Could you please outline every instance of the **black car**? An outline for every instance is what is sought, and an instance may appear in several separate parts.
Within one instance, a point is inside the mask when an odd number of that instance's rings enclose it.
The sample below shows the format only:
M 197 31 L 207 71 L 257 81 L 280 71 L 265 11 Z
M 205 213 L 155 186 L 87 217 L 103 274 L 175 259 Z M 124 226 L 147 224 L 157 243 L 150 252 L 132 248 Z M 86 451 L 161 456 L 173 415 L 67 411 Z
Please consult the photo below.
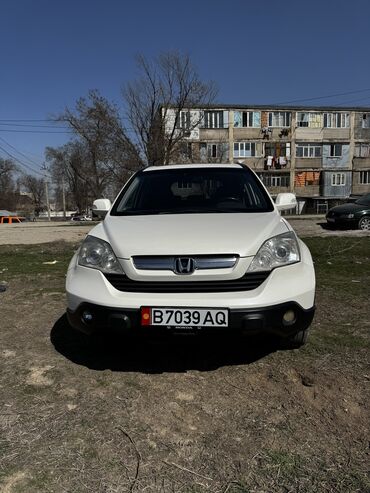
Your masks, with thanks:
M 364 230 L 370 230 L 370 193 L 363 196 L 354 202 L 333 207 L 327 212 L 326 218 L 328 225 L 337 226 L 354 226 Z

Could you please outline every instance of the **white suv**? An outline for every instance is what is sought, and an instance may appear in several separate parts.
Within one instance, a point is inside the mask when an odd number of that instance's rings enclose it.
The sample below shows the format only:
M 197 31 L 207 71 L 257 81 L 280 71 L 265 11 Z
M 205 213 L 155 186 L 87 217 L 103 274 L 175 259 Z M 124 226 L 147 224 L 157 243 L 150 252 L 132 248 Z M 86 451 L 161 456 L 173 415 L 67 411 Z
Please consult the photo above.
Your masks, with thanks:
M 100 332 L 111 326 L 117 326 L 123 331 L 138 333 L 177 332 L 241 332 L 245 333 L 268 332 L 284 338 L 287 344 L 294 347 L 304 344 L 314 314 L 315 276 L 312 259 L 308 248 L 296 235 L 279 211 L 296 207 L 294 194 L 279 194 L 275 204 L 256 174 L 245 166 L 236 164 L 193 164 L 146 168 L 133 175 L 119 194 L 111 208 L 108 200 L 102 199 L 95 202 L 95 213 L 106 213 L 105 220 L 92 229 L 73 258 L 68 269 L 66 285 L 68 304 L 68 317 L 71 325 L 87 333 Z

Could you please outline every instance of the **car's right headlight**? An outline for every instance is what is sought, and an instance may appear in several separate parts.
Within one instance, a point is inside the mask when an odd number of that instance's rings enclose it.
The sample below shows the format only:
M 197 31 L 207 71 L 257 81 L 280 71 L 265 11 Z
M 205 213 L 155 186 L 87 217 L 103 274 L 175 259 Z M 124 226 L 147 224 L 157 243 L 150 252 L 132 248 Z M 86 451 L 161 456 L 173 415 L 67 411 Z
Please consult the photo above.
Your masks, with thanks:
M 248 269 L 248 272 L 265 271 L 270 271 L 278 267 L 296 263 L 300 261 L 300 252 L 296 235 L 292 232 L 287 232 L 271 238 L 264 242 L 253 259 Z
M 82 266 L 99 270 L 104 273 L 124 274 L 123 270 L 109 243 L 96 237 L 88 235 L 82 244 L 78 253 L 78 264 Z

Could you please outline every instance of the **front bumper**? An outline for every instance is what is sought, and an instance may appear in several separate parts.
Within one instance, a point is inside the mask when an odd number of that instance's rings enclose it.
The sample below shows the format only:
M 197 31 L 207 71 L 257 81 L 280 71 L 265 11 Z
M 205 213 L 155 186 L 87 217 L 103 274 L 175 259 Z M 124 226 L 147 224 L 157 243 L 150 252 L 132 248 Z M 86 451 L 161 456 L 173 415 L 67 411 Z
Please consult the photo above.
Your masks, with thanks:
M 315 283 L 315 274 L 310 253 L 304 243 L 300 242 L 302 262 L 274 269 L 259 286 L 248 290 L 213 292 L 181 292 L 175 289 L 171 292 L 130 292 L 117 290 L 99 270 L 78 266 L 76 256 L 72 260 L 67 273 L 66 285 L 68 308 L 67 313 L 71 325 L 87 333 L 103 331 L 110 327 L 133 333 L 160 332 L 156 327 L 141 328 L 140 307 L 219 308 L 229 308 L 229 325 L 226 332 L 269 332 L 281 336 L 289 336 L 309 327 L 314 315 Z M 295 318 L 292 323 L 285 323 L 282 318 L 288 310 L 294 310 Z M 197 332 L 209 332 L 218 333 L 226 329 L 210 329 L 196 329 Z M 215 281 L 232 280 L 231 276 L 214 276 Z M 84 311 L 91 312 L 91 321 L 82 316 Z M 168 328 L 161 331 L 168 333 Z M 183 333 L 189 329 L 182 329 Z
M 336 216 L 332 217 L 326 216 L 326 220 L 329 226 L 335 226 L 350 227 L 355 226 L 358 222 L 358 218 L 350 218 L 342 216 Z
M 133 334 L 149 334 L 185 332 L 189 333 L 235 333 L 254 334 L 263 332 L 270 333 L 282 337 L 286 337 L 308 328 L 312 321 L 316 307 L 305 310 L 295 302 L 288 302 L 263 308 L 245 309 L 230 309 L 229 324 L 228 328 L 174 329 L 160 328 L 149 326 L 144 327 L 140 325 L 141 317 L 141 309 L 134 309 L 112 308 L 83 302 L 75 311 L 68 309 L 67 314 L 69 322 L 73 327 L 87 334 L 103 333 L 110 329 L 116 329 L 122 333 Z M 289 311 L 294 311 L 295 319 L 289 322 L 284 322 L 284 315 Z

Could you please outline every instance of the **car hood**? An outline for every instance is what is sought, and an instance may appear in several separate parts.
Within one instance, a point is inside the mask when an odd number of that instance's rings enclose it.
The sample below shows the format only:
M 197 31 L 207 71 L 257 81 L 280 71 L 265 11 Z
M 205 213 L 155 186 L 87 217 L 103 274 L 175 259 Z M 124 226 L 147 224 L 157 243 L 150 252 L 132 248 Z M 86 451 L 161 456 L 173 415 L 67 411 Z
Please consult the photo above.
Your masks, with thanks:
M 289 231 L 289 226 L 279 213 L 274 211 L 269 213 L 209 214 L 155 215 L 139 216 L 107 216 L 104 221 L 89 233 L 109 242 L 118 258 L 129 258 L 136 255 L 175 255 L 233 253 L 243 257 L 255 255 L 264 241 L 273 236 Z
M 329 213 L 334 212 L 335 214 L 339 214 L 354 213 L 358 211 L 362 210 L 366 208 L 366 206 L 353 203 L 348 203 L 340 205 L 334 207 L 330 209 Z

